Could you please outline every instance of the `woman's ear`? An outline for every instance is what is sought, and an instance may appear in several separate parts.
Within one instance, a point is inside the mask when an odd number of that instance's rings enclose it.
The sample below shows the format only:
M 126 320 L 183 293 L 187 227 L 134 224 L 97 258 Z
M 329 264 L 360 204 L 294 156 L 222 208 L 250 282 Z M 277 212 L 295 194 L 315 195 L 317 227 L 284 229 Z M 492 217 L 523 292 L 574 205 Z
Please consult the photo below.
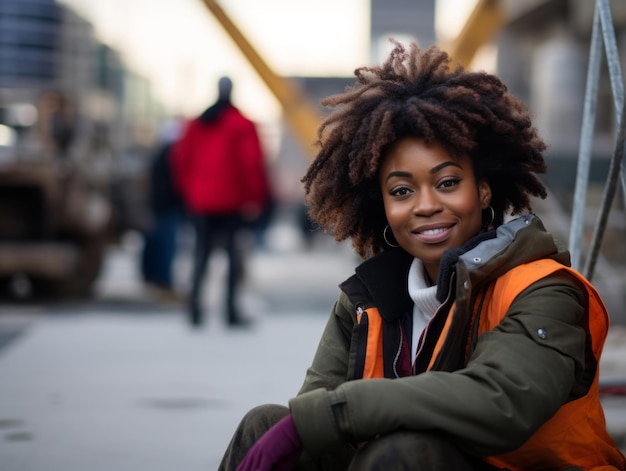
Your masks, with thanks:
M 482 209 L 485 209 L 490 206 L 492 197 L 492 193 L 491 188 L 487 179 L 482 178 L 478 184 L 479 197 Z

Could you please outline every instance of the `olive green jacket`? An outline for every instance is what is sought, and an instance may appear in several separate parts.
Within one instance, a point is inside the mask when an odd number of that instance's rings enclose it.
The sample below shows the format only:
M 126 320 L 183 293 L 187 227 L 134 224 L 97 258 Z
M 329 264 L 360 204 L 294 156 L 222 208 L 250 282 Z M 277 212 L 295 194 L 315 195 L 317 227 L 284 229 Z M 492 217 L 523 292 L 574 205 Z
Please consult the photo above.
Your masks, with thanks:
M 585 394 L 598 365 L 587 350 L 586 293 L 569 273 L 558 272 L 529 286 L 515 300 L 501 323 L 489 334 L 478 337 L 467 364 L 399 378 L 347 380 L 354 377 L 354 340 L 357 302 L 353 289 L 350 297 L 343 291 L 334 307 L 300 392 L 289 403 L 304 449 L 313 454 L 323 453 L 347 443 L 357 444 L 399 429 L 419 431 L 436 430 L 446 435 L 462 449 L 475 456 L 491 456 L 518 448 L 564 404 Z M 476 300 L 476 293 L 513 267 L 541 258 L 552 258 L 563 264 L 569 264 L 569 254 L 561 250 L 536 216 L 528 215 L 503 225 L 453 253 L 444 254 L 438 282 L 440 300 L 465 288 L 471 290 L 462 307 L 456 295 L 457 309 L 471 309 Z M 396 315 L 393 308 L 406 310 L 411 303 L 406 286 L 411 257 L 399 248 L 374 257 L 358 267 L 350 285 L 357 280 L 363 285 L 356 297 L 370 296 L 383 317 Z M 537 326 L 549 334 L 547 339 L 536 339 Z

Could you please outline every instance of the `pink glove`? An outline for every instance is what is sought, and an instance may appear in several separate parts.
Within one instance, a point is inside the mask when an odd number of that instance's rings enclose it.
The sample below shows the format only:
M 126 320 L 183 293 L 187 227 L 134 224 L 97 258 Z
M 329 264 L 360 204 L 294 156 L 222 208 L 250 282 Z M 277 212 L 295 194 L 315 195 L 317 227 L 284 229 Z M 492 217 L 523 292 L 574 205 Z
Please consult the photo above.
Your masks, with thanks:
M 282 419 L 266 432 L 248 452 L 243 460 L 237 468 L 237 471 L 292 471 L 296 464 L 302 451 L 302 445 L 296 430 L 292 415 L 290 414 Z

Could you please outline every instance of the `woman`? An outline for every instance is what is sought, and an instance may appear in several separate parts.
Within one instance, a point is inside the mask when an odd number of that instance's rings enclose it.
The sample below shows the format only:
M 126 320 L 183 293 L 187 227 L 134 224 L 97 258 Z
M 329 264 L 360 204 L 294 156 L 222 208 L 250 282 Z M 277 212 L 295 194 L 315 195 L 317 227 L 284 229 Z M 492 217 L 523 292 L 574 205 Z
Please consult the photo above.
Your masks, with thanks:
M 320 152 L 303 179 L 311 217 L 339 240 L 351 239 L 355 249 L 365 260 L 343 284 L 301 392 L 286 406 L 268 405 L 254 409 L 244 417 L 226 452 L 221 469 L 258 470 L 283 469 L 364 470 L 377 469 L 446 470 L 507 469 L 513 470 L 626 469 L 626 461 L 608 435 L 598 393 L 598 366 L 609 318 L 596 290 L 569 266 L 569 254 L 558 247 L 537 216 L 530 212 L 530 197 L 546 197 L 545 188 L 535 174 L 545 172 L 544 145 L 531 123 L 529 112 L 496 76 L 453 68 L 446 53 L 434 47 L 424 51 L 397 43 L 388 60 L 380 67 L 357 69 L 357 86 L 322 103 L 337 108 L 320 126 Z M 506 214 L 521 216 L 504 223 Z

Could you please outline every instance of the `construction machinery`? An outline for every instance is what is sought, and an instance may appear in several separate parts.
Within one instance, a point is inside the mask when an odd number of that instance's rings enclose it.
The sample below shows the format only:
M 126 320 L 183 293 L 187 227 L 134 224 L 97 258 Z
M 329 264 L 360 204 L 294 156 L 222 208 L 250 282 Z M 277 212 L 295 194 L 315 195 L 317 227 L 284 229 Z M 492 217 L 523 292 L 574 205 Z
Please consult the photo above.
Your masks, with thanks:
M 29 294 L 61 296 L 74 296 L 86 294 L 99 273 L 105 249 L 111 235 L 112 221 L 112 205 L 103 194 L 91 185 L 87 176 L 80 168 L 57 152 L 45 152 L 45 146 L 40 146 L 34 154 L 28 147 L 24 132 L 40 123 L 45 116 L 41 109 L 33 109 L 32 122 L 23 128 L 12 119 L 16 107 L 24 107 L 28 105 L 4 105 L 2 114 L 4 123 L 0 125 L 5 141 L 2 146 L 4 153 L 0 162 L 0 257 L 0 283 L 5 294 Z
M 0 0 L 0 109 L 0 283 L 3 294 L 74 296 L 87 294 L 100 273 L 105 250 L 126 231 L 145 229 L 146 213 L 143 181 L 156 123 L 161 115 L 160 106 L 149 90 L 149 82 L 125 65 L 121 53 L 97 39 L 91 24 L 70 7 L 57 0 Z

